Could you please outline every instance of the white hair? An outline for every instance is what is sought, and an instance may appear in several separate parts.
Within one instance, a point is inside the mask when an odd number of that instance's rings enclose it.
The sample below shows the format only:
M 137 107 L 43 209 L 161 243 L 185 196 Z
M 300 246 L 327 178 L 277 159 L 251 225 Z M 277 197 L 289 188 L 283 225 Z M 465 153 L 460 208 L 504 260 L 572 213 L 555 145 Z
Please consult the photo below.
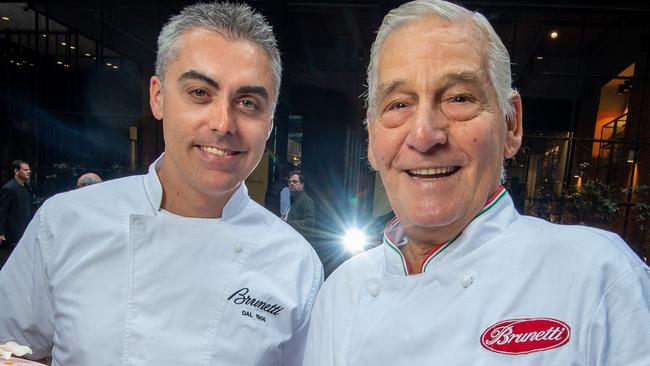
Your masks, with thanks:
M 158 49 L 155 67 L 156 76 L 163 82 L 166 69 L 169 63 L 177 57 L 180 50 L 179 39 L 184 32 L 194 29 L 204 29 L 216 32 L 226 37 L 236 40 L 244 40 L 249 41 L 262 49 L 270 59 L 271 67 L 275 84 L 275 102 L 277 102 L 281 81 L 282 65 L 277 43 L 273 30 L 264 17 L 245 4 L 235 4 L 227 2 L 222 3 L 215 2 L 211 3 L 200 3 L 185 7 L 180 14 L 172 17 L 162 29 L 158 37 L 157 44 Z
M 515 117 L 515 109 L 511 99 L 518 93 L 512 87 L 510 63 L 510 58 L 506 48 L 486 18 L 479 13 L 470 11 L 462 7 L 449 2 L 438 0 L 416 0 L 404 4 L 390 11 L 384 18 L 371 49 L 370 60 L 367 72 L 367 84 L 366 105 L 372 120 L 376 117 L 377 70 L 381 51 L 386 39 L 396 30 L 410 23 L 429 17 L 434 16 L 450 21 L 468 21 L 479 28 L 487 42 L 487 61 L 488 75 L 496 93 L 499 106 L 502 113 L 508 121 L 513 121 Z

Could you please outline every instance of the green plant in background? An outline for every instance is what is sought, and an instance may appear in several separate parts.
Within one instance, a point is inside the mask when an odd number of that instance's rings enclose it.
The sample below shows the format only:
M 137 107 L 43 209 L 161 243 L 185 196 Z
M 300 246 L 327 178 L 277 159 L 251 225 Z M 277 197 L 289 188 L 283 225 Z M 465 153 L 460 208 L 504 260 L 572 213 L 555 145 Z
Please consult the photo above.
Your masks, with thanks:
M 582 178 L 583 182 L 582 186 L 575 192 L 567 196 L 567 209 L 577 223 L 596 225 L 599 224 L 610 224 L 619 210 L 617 202 L 613 199 L 614 188 L 611 186 L 597 179 L 591 179 L 585 172 L 589 166 L 588 162 L 579 164 L 579 173 Z
M 645 239 L 650 228 L 649 222 L 650 220 L 650 205 L 648 195 L 650 191 L 650 186 L 644 185 L 640 185 L 633 188 L 626 188 L 621 190 L 625 193 L 628 194 L 636 193 L 634 208 L 634 215 L 632 218 L 637 225 L 635 227 L 638 231 L 637 243 L 633 247 L 642 259 L 646 257 L 646 251 Z
M 557 218 L 553 214 L 552 203 L 557 201 L 559 199 L 553 190 L 553 182 L 550 178 L 545 178 L 536 185 L 534 195 L 527 210 L 527 214 L 537 217 L 546 219 L 551 222 L 557 222 Z
M 127 166 L 114 162 L 109 168 L 107 171 L 108 173 L 107 179 L 111 179 L 118 178 L 126 176 L 133 174 L 133 172 L 131 172 Z
M 645 234 L 650 228 L 648 225 L 648 219 L 650 219 L 650 203 L 648 203 L 648 199 L 647 195 L 649 190 L 650 190 L 650 186 L 644 185 L 640 185 L 633 188 L 626 188 L 621 190 L 627 194 L 633 193 L 637 194 L 635 204 L 634 202 L 635 214 L 632 219 L 637 223 L 640 230 Z

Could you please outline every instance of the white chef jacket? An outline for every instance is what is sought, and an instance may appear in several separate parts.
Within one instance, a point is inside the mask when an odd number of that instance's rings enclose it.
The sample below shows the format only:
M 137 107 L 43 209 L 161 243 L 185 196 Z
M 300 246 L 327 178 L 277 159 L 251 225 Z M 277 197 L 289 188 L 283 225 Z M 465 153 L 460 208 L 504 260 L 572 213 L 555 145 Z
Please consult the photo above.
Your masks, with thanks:
M 408 267 L 398 247 L 406 242 L 402 228 L 396 220 L 387 225 L 383 244 L 351 259 L 340 267 L 329 277 L 318 296 L 312 314 L 304 364 L 308 366 L 432 365 L 487 366 L 504 365 L 595 366 L 650 366 L 650 270 L 617 235 L 585 226 L 561 226 L 517 213 L 508 194 L 502 188 L 459 236 L 443 244 L 422 263 L 423 273 L 408 276 Z M 508 347 L 521 347 L 519 352 L 508 352 Z M 538 349 L 545 344 L 547 349 Z
M 0 344 L 10 339 L 32 347 L 35 358 L 52 357 L 53 365 L 68 366 L 113 365 L 297 365 L 301 363 L 311 307 L 323 280 L 322 265 L 310 245 L 288 225 L 250 199 L 243 183 L 226 204 L 221 219 L 189 218 L 160 213 L 162 189 L 154 164 L 147 175 L 124 178 L 57 195 L 44 203 L 0 274 Z

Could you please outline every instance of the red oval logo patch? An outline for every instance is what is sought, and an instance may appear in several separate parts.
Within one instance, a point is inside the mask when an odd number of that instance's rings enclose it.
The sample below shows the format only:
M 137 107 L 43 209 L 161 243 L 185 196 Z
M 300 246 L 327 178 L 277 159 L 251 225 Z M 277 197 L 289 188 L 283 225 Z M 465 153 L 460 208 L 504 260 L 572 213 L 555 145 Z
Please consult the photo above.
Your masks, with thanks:
M 547 350 L 559 347 L 567 343 L 570 338 L 570 328 L 565 322 L 550 318 L 523 318 L 501 321 L 491 326 L 481 334 L 481 345 L 488 350 L 499 353 L 517 355 Z

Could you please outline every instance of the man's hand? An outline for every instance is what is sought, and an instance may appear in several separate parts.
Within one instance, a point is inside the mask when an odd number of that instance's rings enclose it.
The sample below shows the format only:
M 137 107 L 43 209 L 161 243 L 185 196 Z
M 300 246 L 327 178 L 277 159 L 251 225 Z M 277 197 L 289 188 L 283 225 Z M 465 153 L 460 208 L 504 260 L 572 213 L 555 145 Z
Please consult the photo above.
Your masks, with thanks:
M 2 242 L 6 241 L 5 235 L 0 235 L 0 244 L 2 244 Z

